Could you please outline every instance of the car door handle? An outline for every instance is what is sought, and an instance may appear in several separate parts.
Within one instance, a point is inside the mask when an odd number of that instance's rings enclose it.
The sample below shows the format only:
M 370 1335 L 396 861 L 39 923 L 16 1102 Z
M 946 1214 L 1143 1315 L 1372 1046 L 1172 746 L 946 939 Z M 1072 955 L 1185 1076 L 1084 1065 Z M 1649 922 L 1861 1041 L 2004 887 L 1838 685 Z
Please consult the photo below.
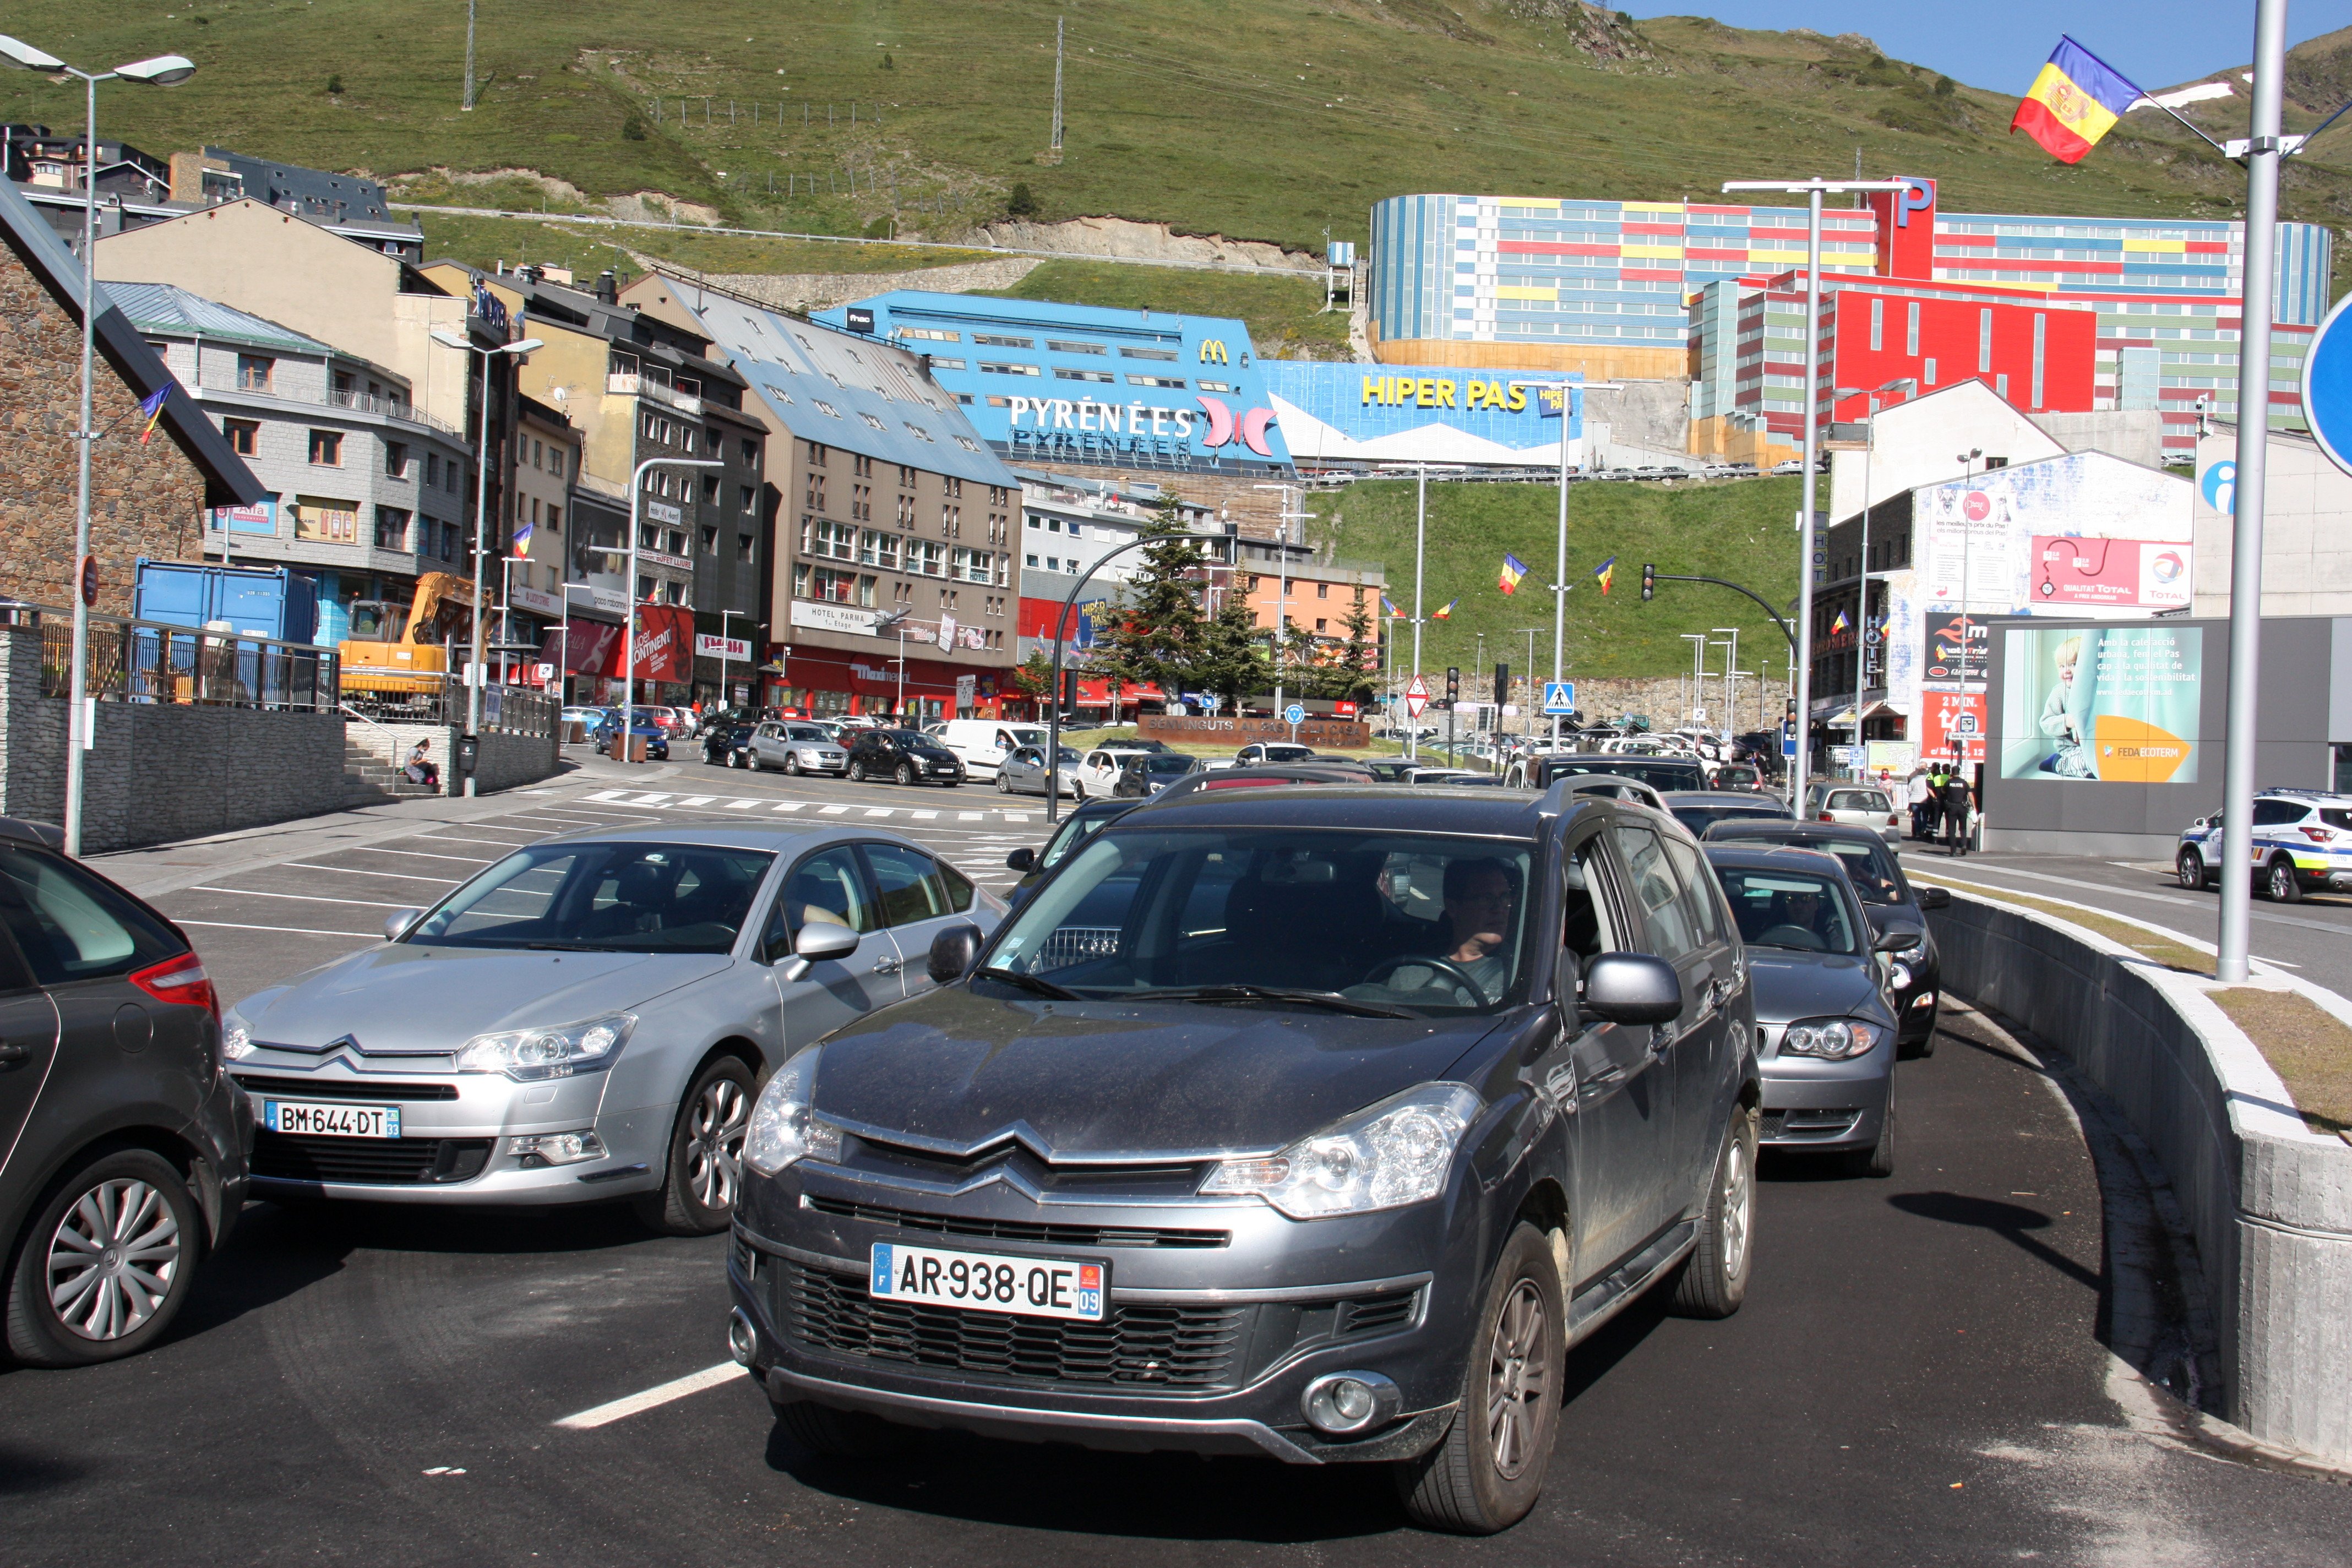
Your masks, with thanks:
M 27 1061 L 32 1058 L 29 1047 L 9 1043 L 0 1043 L 0 1068 L 11 1068 Z
M 901 962 L 898 958 L 883 957 L 877 959 L 873 967 L 873 973 L 879 974 L 896 973 L 901 967 Z
M 1612 1062 L 1583 1078 L 1580 1083 L 1580 1089 L 1587 1094 L 1597 1092 L 1601 1088 L 1622 1079 L 1626 1074 L 1622 1065 Z

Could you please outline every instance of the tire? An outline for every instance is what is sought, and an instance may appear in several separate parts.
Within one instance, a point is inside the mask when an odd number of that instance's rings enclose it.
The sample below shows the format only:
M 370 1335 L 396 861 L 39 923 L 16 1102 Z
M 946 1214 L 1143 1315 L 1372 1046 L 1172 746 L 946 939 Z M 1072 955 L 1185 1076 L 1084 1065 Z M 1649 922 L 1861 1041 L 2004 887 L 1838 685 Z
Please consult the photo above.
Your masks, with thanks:
M 736 750 L 730 748 L 723 754 L 723 764 L 730 770 L 741 768 L 742 764 L 742 758 Z
M 783 771 L 788 776 L 798 777 L 803 773 L 803 769 L 797 753 L 788 752 L 783 766 Z
M 996 777 L 996 789 L 999 794 L 1008 795 L 1013 793 L 1009 778 L 1001 769 Z
M 911 1429 L 895 1425 L 868 1413 L 842 1411 L 811 1402 L 775 1403 L 772 1406 L 778 1426 L 794 1444 L 819 1456 L 853 1459 L 869 1459 L 891 1457 L 911 1447 L 919 1435 Z
M 740 1186 L 740 1152 L 752 1102 L 754 1085 L 752 1071 L 740 1058 L 721 1056 L 704 1067 L 683 1097 L 673 1129 L 662 1187 L 637 1199 L 638 1216 L 652 1229 L 673 1236 L 708 1235 L 727 1228 Z
M 1739 1310 L 1751 1272 L 1758 1123 L 1755 1110 L 1742 1106 L 1733 1114 L 1715 1168 L 1701 1219 L 1697 1243 L 1675 1278 L 1672 1307 L 1680 1315 L 1706 1319 L 1726 1319 Z
M 2299 902 L 2302 897 L 2301 883 L 2292 861 L 2282 857 L 2273 860 L 2266 871 L 2264 889 L 2271 900 L 2282 903 Z
M 2203 891 L 2208 885 L 2208 875 L 2200 853 L 2194 847 L 2184 847 L 2179 852 L 2177 861 L 2177 877 L 2180 886 L 2190 891 Z
M 916 774 L 911 763 L 903 761 L 898 764 L 893 775 L 896 784 L 903 787 L 912 786 L 918 782 Z
M 1459 1407 L 1446 1436 L 1429 1452 L 1398 1466 L 1395 1478 L 1409 1521 L 1424 1529 L 1475 1535 L 1495 1534 L 1517 1522 L 1531 1510 L 1539 1494 L 1557 1434 L 1559 1394 L 1564 1357 L 1564 1308 L 1559 1267 L 1544 1233 L 1523 1222 L 1512 1231 L 1489 1281 L 1471 1342 Z
M 1923 1037 L 1906 1049 L 1898 1051 L 1898 1059 L 1927 1059 L 1934 1055 L 1937 1044 L 1937 1033 L 1940 1013 L 1940 1003 L 1930 1013 L 1928 1028 Z
M 848 782 L 856 783 L 865 783 L 864 763 L 853 758 L 848 763 L 845 770 L 845 777 Z
M 1845 1156 L 1848 1173 L 1857 1177 L 1882 1179 L 1891 1176 L 1895 1172 L 1898 1126 L 1898 1115 L 1891 1084 L 1889 1097 L 1878 1140 L 1870 1149 L 1853 1151 Z
M 148 1150 L 128 1149 L 100 1155 L 57 1180 L 20 1237 L 8 1279 L 5 1321 L 7 1348 L 23 1363 L 38 1367 L 70 1367 L 113 1360 L 144 1351 L 164 1333 L 187 1297 L 205 1250 L 206 1235 L 198 1204 L 172 1163 Z

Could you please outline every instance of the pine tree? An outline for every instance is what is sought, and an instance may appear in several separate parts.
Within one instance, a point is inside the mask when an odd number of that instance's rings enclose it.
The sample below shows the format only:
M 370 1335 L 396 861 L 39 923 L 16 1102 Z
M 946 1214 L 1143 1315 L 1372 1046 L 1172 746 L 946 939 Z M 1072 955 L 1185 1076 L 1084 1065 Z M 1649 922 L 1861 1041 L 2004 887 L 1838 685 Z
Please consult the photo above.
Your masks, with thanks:
M 1034 700 L 1042 700 L 1051 695 L 1053 680 L 1052 662 L 1049 654 L 1043 649 L 1036 649 L 1011 673 L 1016 689 L 1024 696 Z
M 1178 498 L 1171 490 L 1159 500 L 1136 576 L 1124 586 L 1121 604 L 1108 611 L 1108 625 L 1097 626 L 1094 665 L 1108 677 L 1129 684 L 1156 683 L 1171 696 L 1193 679 L 1201 654 L 1203 623 L 1200 600 L 1205 585 L 1193 574 L 1202 562 L 1198 538 L 1183 531 Z
M 1237 712 L 1244 699 L 1271 688 L 1271 669 L 1266 655 L 1267 634 L 1256 626 L 1255 613 L 1244 595 L 1230 595 L 1220 611 L 1203 628 L 1201 653 L 1190 675 L 1193 689 L 1205 690 L 1221 698 L 1223 712 Z
M 1372 621 L 1367 606 L 1359 599 L 1343 620 L 1347 638 L 1334 667 L 1334 689 L 1328 694 L 1339 700 L 1368 701 L 1375 692 L 1378 674 L 1378 646 L 1372 636 Z

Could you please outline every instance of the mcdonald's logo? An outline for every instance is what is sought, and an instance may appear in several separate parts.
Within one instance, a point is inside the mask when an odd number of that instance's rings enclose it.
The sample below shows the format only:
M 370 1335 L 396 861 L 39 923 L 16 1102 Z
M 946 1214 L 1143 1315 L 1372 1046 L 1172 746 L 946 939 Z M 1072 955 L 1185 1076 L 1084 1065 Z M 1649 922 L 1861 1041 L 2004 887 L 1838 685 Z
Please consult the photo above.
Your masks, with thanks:
M 1221 340 L 1211 339 L 1202 341 L 1199 352 L 1199 363 L 1205 363 L 1230 364 L 1226 344 Z

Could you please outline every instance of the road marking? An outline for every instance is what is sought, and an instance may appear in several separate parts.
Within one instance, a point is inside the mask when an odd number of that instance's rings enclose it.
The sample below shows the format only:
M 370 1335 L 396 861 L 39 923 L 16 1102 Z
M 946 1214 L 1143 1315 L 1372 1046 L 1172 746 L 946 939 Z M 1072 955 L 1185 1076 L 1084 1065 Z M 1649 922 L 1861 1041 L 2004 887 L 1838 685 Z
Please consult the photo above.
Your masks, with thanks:
M 698 806 L 710 805 L 717 797 L 710 795 L 696 795 L 684 798 L 675 803 L 682 806 Z
M 935 810 L 918 810 L 911 813 L 911 817 L 916 820 L 931 820 L 936 819 L 940 816 L 940 813 Z
M 1032 814 L 1024 812 L 1014 812 L 1008 811 L 1002 813 L 1004 821 L 1011 822 L 1028 823 L 1032 818 Z
M 339 937 L 373 942 L 383 940 L 380 933 L 354 932 L 310 928 L 293 928 L 268 925 L 188 920 L 182 919 L 174 921 L 178 925 L 216 929 L 232 929 L 299 934 L 314 934 Z
M 492 858 L 437 854 L 383 848 L 373 846 L 352 846 L 349 852 L 376 853 L 414 858 L 423 858 L 479 865 L 493 864 Z M 421 835 L 429 837 L 434 836 Z
M 480 845 L 514 848 L 523 847 L 504 841 L 480 839 L 444 834 L 428 834 L 415 836 L 433 841 L 443 841 L 470 843 Z M 532 834 L 532 840 L 535 841 L 545 835 Z M 520 832 L 528 830 L 513 829 Z
M 867 809 L 865 814 L 868 817 L 888 817 L 896 815 L 896 808 L 884 807 Z
M 851 808 L 843 805 L 833 805 L 820 807 L 820 814 L 835 816 L 846 814 Z
M 452 886 L 458 885 L 463 879 L 401 873 L 388 873 L 302 862 L 282 863 L 286 868 L 305 868 L 344 874 L 367 876 L 390 879 L 424 880 Z
M 962 821 L 981 821 L 985 819 L 985 814 L 978 811 L 962 811 L 958 813 L 958 820 Z
M 672 798 L 668 794 L 656 792 L 641 794 L 631 804 L 648 805 L 660 805 L 667 802 Z
M 1973 867 L 1979 874 L 2001 875 L 2055 884 L 2075 889 L 2078 902 L 2084 889 L 2199 909 L 2210 908 L 2218 910 L 2218 903 L 2210 905 L 2191 897 L 2094 883 L 1995 865 Z M 2257 910 L 2249 911 L 2252 920 L 2343 935 L 2347 928 L 2339 924 L 2303 920 Z M 2030 893 L 2030 889 L 2004 889 L 2012 892 Z M 1929 871 L 1929 875 L 1947 874 Z
M 808 803 L 801 801 L 782 801 L 776 804 L 772 808 L 775 812 L 785 812 L 801 810 Z
M 243 897 L 258 897 L 301 901 L 310 901 L 349 906 L 387 909 L 403 909 L 410 906 L 376 901 L 336 899 L 320 896 L 271 892 L 254 889 L 244 889 L 208 885 L 196 885 L 185 890 L 214 891 Z
M 762 800 L 755 798 L 742 798 L 728 802 L 728 810 L 740 810 L 749 809 L 765 804 Z
M 593 1429 L 749 1375 L 747 1368 L 730 1361 L 552 1422 L 553 1426 L 572 1430 Z
M 610 789 L 591 794 L 583 798 L 592 801 L 615 801 L 621 799 L 630 792 L 618 789 Z

